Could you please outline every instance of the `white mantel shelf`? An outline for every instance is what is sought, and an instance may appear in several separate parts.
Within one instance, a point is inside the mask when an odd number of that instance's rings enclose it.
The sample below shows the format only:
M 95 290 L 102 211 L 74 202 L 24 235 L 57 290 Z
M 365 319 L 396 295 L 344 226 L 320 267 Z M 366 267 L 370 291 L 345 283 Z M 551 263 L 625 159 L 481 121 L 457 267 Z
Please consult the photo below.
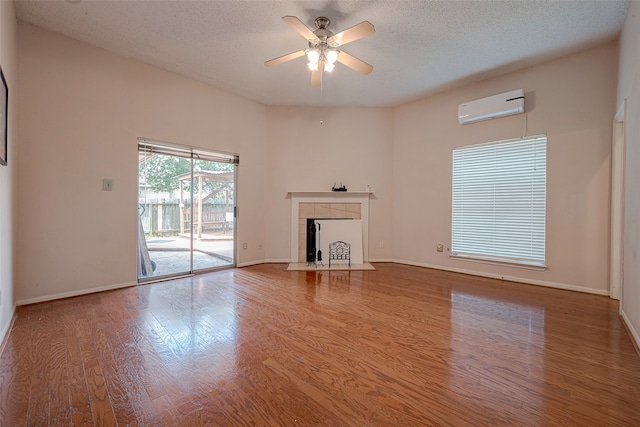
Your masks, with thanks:
M 287 194 L 292 196 L 299 197 L 345 197 L 343 196 L 360 197 L 367 196 L 373 194 L 373 191 L 289 191 Z

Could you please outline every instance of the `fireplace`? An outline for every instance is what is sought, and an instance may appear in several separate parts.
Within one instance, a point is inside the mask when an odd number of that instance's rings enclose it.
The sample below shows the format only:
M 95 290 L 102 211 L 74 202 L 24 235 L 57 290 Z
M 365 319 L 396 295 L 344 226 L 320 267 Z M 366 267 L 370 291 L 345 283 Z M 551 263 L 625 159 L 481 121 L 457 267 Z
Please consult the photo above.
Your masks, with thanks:
M 291 227 L 291 262 L 308 262 L 308 253 L 311 249 L 307 244 L 308 219 L 359 219 L 362 225 L 362 245 L 364 262 L 368 260 L 368 216 L 370 192 L 290 192 L 292 202 Z

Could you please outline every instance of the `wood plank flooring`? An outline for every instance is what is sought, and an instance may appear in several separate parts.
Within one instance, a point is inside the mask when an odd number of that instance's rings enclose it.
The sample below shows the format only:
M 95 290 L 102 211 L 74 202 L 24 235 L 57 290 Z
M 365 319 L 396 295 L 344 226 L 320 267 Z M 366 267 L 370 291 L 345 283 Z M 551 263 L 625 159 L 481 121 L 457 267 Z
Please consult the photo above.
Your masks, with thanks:
M 395 264 L 375 264 L 376 271 L 328 272 L 287 271 L 284 264 L 266 264 L 17 308 L 16 320 L 0 358 L 0 426 L 138 425 L 143 426 L 255 425 L 262 426 L 640 426 L 640 359 L 617 313 L 618 303 L 608 298 Z

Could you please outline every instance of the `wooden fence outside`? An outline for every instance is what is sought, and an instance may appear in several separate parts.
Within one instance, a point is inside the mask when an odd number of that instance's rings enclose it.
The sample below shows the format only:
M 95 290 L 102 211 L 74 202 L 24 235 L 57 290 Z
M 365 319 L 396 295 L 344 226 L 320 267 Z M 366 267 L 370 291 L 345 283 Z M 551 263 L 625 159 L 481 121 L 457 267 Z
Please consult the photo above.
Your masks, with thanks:
M 178 235 L 181 229 L 180 224 L 182 215 L 180 203 L 178 199 L 165 200 L 165 199 L 139 200 L 139 213 L 141 216 L 142 225 L 146 236 L 167 236 Z M 203 226 L 209 231 L 228 230 L 229 226 L 226 221 L 226 204 L 206 201 L 203 208 Z M 184 203 L 184 208 L 187 212 L 181 220 L 185 221 L 184 228 L 187 231 L 191 225 L 191 206 L 190 201 Z

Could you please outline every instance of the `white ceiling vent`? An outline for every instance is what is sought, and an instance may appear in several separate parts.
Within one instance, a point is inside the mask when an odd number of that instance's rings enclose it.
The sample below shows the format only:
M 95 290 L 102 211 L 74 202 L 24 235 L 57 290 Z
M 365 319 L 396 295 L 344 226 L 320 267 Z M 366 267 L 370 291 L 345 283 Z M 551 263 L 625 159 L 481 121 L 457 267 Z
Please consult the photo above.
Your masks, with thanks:
M 524 111 L 524 91 L 521 89 L 511 91 L 461 104 L 458 109 L 458 119 L 460 124 L 467 124 L 490 119 L 523 113 Z

